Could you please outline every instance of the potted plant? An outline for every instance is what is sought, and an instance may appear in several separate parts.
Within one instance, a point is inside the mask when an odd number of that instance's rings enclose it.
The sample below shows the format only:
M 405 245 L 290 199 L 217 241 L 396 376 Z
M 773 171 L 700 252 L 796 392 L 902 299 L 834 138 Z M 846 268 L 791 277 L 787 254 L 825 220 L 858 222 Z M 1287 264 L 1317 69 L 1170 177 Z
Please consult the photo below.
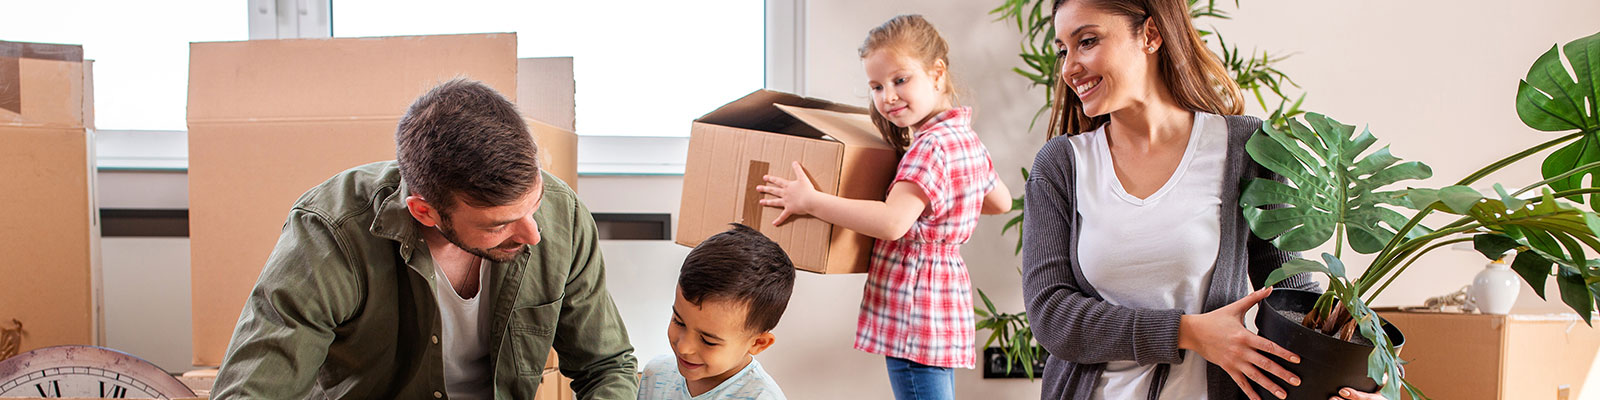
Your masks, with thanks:
M 1493 162 L 1448 187 L 1382 190 L 1394 183 L 1431 177 L 1431 170 L 1420 162 L 1402 162 L 1385 148 L 1368 152 L 1378 140 L 1364 129 L 1356 136 L 1354 127 L 1316 113 L 1306 113 L 1305 124 L 1291 118 L 1283 129 L 1267 122 L 1245 145 L 1252 158 L 1287 181 L 1257 179 L 1249 183 L 1239 200 L 1253 233 L 1287 251 L 1307 251 L 1334 240 L 1333 253 L 1310 259 L 1293 259 L 1268 277 L 1268 286 L 1300 272 L 1326 275 L 1331 283 L 1323 294 L 1278 290 L 1264 302 L 1256 318 L 1261 334 L 1305 358 L 1348 363 L 1321 371 L 1311 364 L 1279 363 L 1304 379 L 1299 387 L 1287 386 L 1291 398 L 1327 399 L 1341 386 L 1380 391 L 1388 399 L 1398 399 L 1402 389 L 1416 398 L 1427 398 L 1403 378 L 1397 350 L 1403 338 L 1367 306 L 1422 255 L 1449 244 L 1468 242 L 1492 261 L 1510 250 L 1518 250 L 1511 267 L 1543 297 L 1546 281 L 1554 276 L 1563 302 L 1589 322 L 1600 288 L 1600 262 L 1589 262 L 1587 254 L 1600 253 L 1600 201 L 1600 187 L 1585 186 L 1582 178 L 1600 173 L 1600 65 L 1600 32 L 1565 44 L 1564 49 L 1573 66 L 1570 74 L 1553 47 L 1536 61 L 1519 87 L 1515 105 L 1522 122 L 1539 131 L 1573 132 Z M 1497 183 L 1491 195 L 1469 187 L 1495 171 L 1562 144 L 1542 162 L 1543 180 L 1509 191 Z M 1341 260 L 1345 249 L 1376 256 L 1364 272 L 1352 280 Z M 1455 218 L 1449 223 L 1432 229 L 1421 224 L 1424 218 L 1437 213 Z M 1305 314 L 1294 321 L 1279 312 Z M 1590 207 L 1580 209 L 1572 204 L 1587 200 Z M 1414 210 L 1409 216 L 1395 209 Z
M 1048 353 L 1034 341 L 1030 325 L 1025 312 L 1012 314 L 999 312 L 980 288 L 978 292 L 985 308 L 976 308 L 975 312 L 979 318 L 976 323 L 977 330 L 990 330 L 991 332 L 985 343 L 983 355 L 980 361 L 983 365 L 984 378 L 1012 378 L 1025 377 L 1031 380 L 1042 376 L 1043 369 Z

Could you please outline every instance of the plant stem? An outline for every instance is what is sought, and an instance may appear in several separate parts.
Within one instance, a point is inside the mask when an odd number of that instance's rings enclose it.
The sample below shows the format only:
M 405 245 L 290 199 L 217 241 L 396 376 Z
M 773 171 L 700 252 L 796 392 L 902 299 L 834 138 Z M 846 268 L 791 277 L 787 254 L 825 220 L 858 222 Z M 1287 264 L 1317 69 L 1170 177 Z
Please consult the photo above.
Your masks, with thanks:
M 1425 245 L 1434 240 L 1458 233 L 1465 232 L 1477 229 L 1480 225 L 1473 223 L 1449 229 L 1442 229 L 1429 234 L 1405 241 L 1400 245 L 1393 248 L 1389 258 L 1375 260 L 1371 267 L 1354 283 L 1357 287 L 1357 294 L 1364 294 L 1371 286 L 1376 281 L 1389 273 L 1396 263 L 1396 260 L 1402 259 L 1417 248 Z
M 1511 193 L 1510 196 L 1514 197 L 1521 194 L 1538 187 L 1546 185 L 1552 182 L 1558 181 L 1579 173 L 1584 172 L 1592 168 L 1600 167 L 1600 162 L 1592 162 L 1594 163 L 1584 164 L 1569 171 L 1551 178 L 1535 183 Z
M 1415 253 L 1411 256 L 1409 260 L 1403 264 L 1393 274 L 1389 274 L 1389 278 L 1368 296 L 1365 301 L 1369 306 L 1382 291 L 1395 281 L 1395 279 L 1424 254 L 1439 247 L 1460 242 L 1472 241 L 1472 237 L 1463 237 L 1440 242 Z
M 1421 210 L 1406 223 L 1389 242 L 1381 250 L 1375 258 L 1372 265 L 1376 265 L 1385 260 L 1398 244 L 1407 240 L 1406 236 L 1420 224 L 1421 220 L 1434 210 L 1438 209 L 1436 205 L 1430 204 Z M 1370 268 L 1358 278 L 1358 281 L 1366 280 L 1372 271 Z
M 1468 185 L 1508 165 L 1546 149 L 1582 136 L 1586 133 L 1581 131 L 1576 133 L 1571 134 L 1546 142 L 1510 156 L 1489 165 L 1469 175 L 1455 184 L 1457 185 Z
M 1345 235 L 1345 223 L 1336 224 L 1336 231 L 1334 236 L 1335 240 L 1334 254 L 1334 258 L 1340 258 L 1342 253 L 1343 245 L 1343 238 Z

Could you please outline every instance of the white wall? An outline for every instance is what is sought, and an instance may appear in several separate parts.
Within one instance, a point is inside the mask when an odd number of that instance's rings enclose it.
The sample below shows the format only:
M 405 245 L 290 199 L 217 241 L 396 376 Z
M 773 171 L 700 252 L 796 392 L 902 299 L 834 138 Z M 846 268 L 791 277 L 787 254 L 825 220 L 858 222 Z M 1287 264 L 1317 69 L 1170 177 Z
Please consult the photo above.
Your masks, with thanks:
M 109 237 L 101 240 L 104 308 L 105 346 L 144 358 L 170 372 L 192 371 L 192 348 L 189 238 L 137 238 Z

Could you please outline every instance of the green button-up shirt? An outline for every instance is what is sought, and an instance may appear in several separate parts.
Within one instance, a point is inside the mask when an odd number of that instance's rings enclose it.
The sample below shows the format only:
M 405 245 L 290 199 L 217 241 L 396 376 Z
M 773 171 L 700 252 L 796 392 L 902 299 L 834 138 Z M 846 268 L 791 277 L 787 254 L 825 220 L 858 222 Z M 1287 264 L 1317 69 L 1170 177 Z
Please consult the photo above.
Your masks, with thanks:
M 243 310 L 213 388 L 212 398 L 438 398 L 445 393 L 440 336 L 441 320 L 435 286 L 435 267 L 415 221 L 403 202 L 408 192 L 393 161 L 363 165 L 339 174 L 304 194 L 291 210 L 280 237 Z M 536 394 L 549 348 L 557 350 L 562 374 L 573 379 L 572 388 L 580 399 L 635 399 L 637 390 L 636 363 L 623 323 L 606 288 L 604 269 L 592 216 L 569 186 L 545 173 L 542 205 L 534 216 L 543 239 L 510 262 L 491 265 L 492 293 L 483 293 L 493 311 L 489 339 L 489 361 L 493 367 L 493 391 L 497 398 L 531 398 Z

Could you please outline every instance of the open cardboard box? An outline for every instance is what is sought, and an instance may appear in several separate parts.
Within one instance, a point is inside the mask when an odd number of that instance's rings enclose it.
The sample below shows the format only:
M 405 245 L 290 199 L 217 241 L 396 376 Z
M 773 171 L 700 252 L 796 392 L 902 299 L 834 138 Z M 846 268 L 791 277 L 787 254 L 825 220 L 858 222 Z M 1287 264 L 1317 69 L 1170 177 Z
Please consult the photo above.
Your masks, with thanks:
M 1393 324 L 1406 336 L 1399 357 L 1404 361 L 1406 378 L 1431 398 L 1456 400 L 1489 399 L 1578 399 L 1600 352 L 1600 330 L 1587 325 L 1575 314 L 1525 315 L 1499 315 L 1400 311 L 1379 309 L 1381 317 Z
M 397 122 L 415 98 L 438 84 L 458 76 L 481 81 L 516 103 L 520 78 L 514 33 L 368 38 L 306 39 L 200 43 L 191 44 L 188 118 L 194 365 L 215 367 L 221 362 L 243 305 L 279 235 L 290 207 L 303 192 L 344 170 L 365 163 L 395 159 L 394 136 Z M 546 169 L 570 185 L 576 180 L 576 137 L 571 130 L 527 119 L 540 149 Z M 571 69 L 545 68 L 570 80 Z M 520 102 L 519 110 L 528 115 L 532 108 Z
M 90 64 L 84 60 L 81 46 L 0 41 L 0 144 L 0 187 L 8 188 L 0 198 L 8 208 L 6 228 L 0 230 L 0 252 L 6 259 L 0 266 L 0 329 L 15 329 L 19 321 L 23 332 L 18 353 L 51 346 L 72 344 L 95 345 L 103 342 L 99 297 L 98 211 L 93 190 L 93 108 Z
M 866 272 L 874 239 L 810 216 L 794 217 L 779 227 L 771 224 L 782 210 L 758 204 L 765 195 L 754 190 L 767 174 L 795 180 L 791 162 L 800 161 L 818 191 L 847 198 L 882 201 L 893 178 L 899 156 L 880 136 L 864 108 L 768 90 L 759 90 L 700 117 L 692 125 L 676 242 L 691 248 L 712 235 L 729 229 L 727 224 L 736 222 L 755 228 L 778 243 L 800 270 L 826 274 Z

